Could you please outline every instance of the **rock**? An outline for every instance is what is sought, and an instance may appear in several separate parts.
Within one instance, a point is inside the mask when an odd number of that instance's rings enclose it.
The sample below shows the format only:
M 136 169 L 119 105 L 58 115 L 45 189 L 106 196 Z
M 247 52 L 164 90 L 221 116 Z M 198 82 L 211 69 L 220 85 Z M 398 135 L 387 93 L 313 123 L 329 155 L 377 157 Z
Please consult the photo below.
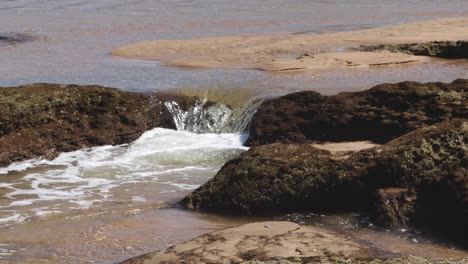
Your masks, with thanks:
M 377 189 L 374 200 L 374 206 L 372 215 L 373 217 L 372 222 L 380 226 L 391 227 L 395 228 L 396 227 L 404 226 L 409 223 L 412 216 L 415 197 L 415 193 L 404 188 L 387 188 L 383 189 Z
M 244 153 L 240 157 L 227 162 L 216 175 L 216 176 L 182 200 L 182 204 L 187 208 L 229 212 L 234 213 L 252 213 L 291 210 L 297 210 L 306 208 L 327 206 L 331 201 L 325 201 L 324 193 L 341 178 L 349 177 L 349 171 L 336 160 L 334 160 L 328 151 L 318 149 L 309 144 L 294 145 L 275 143 L 267 145 L 255 147 Z
M 12 44 L 16 44 L 34 40 L 37 38 L 34 36 L 25 34 L 9 33 L 0 33 L 0 46 L 5 45 Z
M 11 88 L 0 88 L 0 143 L 0 166 L 6 166 L 11 163 L 33 158 L 40 157 L 51 159 L 61 152 L 73 151 L 81 148 L 111 144 L 116 145 L 130 142 L 136 140 L 143 132 L 154 127 L 175 128 L 172 117 L 160 101 L 169 98 L 174 100 L 173 96 L 165 95 L 148 96 L 143 94 L 120 91 L 116 89 L 96 86 L 61 85 L 55 84 L 34 84 Z
M 259 222 L 222 230 L 203 235 L 187 242 L 169 248 L 165 250 L 145 255 L 122 262 L 126 264 L 162 263 L 249 263 L 246 261 L 262 261 L 286 259 L 291 259 L 305 260 L 314 258 L 338 256 L 345 258 L 359 257 L 364 258 L 373 256 L 371 250 L 368 246 L 363 245 L 352 239 L 318 227 L 302 226 L 289 222 Z M 264 228 L 265 225 L 271 225 L 268 229 Z
M 446 177 L 447 173 L 462 166 L 468 151 L 468 121 L 464 119 L 457 119 L 416 130 L 379 147 L 359 151 L 346 158 L 341 157 L 337 159 L 328 151 L 315 148 L 312 144 L 294 144 L 276 143 L 254 147 L 237 158 L 226 163 L 215 177 L 186 197 L 181 202 L 186 208 L 235 213 L 247 213 L 272 212 L 298 210 L 357 210 L 371 207 L 371 201 L 377 189 L 390 187 L 403 188 L 413 188 L 423 183 Z
M 428 259 L 417 256 L 400 257 L 395 254 L 370 247 L 372 243 L 333 232 L 319 227 L 298 225 L 290 222 L 257 222 L 209 233 L 161 251 L 146 254 L 126 260 L 123 264 L 192 263 L 219 263 L 270 264 L 316 263 L 325 264 L 406 264 L 410 263 L 415 264 L 447 264 L 451 263 L 458 264 L 467 263 L 468 258 L 461 256 L 455 258 L 443 256 L 438 259 Z M 265 230 L 264 225 L 272 226 Z
M 464 59 L 468 58 L 468 41 L 432 41 L 434 42 L 420 43 L 405 44 L 391 45 L 382 45 L 361 47 L 360 50 L 365 51 L 387 50 L 404 53 L 412 55 L 425 56 L 437 57 L 441 58 L 454 59 Z
M 301 264 L 305 263 L 324 264 L 465 264 L 468 262 L 468 258 L 449 258 L 427 259 L 419 257 L 412 256 L 399 258 L 381 259 L 369 259 L 353 258 L 339 257 L 336 256 L 332 257 L 326 257 L 314 258 L 306 261 L 284 260 L 257 261 L 242 262 L 244 264 Z
M 343 93 L 333 96 L 324 96 L 312 91 L 307 91 L 290 94 L 264 102 L 257 111 L 250 125 L 250 135 L 246 144 L 250 146 L 279 142 L 329 141 L 333 142 L 367 140 L 379 143 L 383 143 L 403 135 L 415 129 L 457 117 L 464 118 L 468 117 L 468 80 L 459 79 L 451 83 L 427 83 L 405 82 L 394 84 L 384 84 L 376 86 L 369 90 L 351 93 Z
M 416 213 L 414 217 L 414 222 L 420 226 L 424 226 L 434 232 L 441 234 L 463 246 L 468 249 L 468 156 L 465 156 L 463 163 L 459 169 L 450 174 L 446 177 L 442 177 L 435 180 L 425 182 L 416 188 L 418 196 L 415 202 L 415 209 Z
M 407 188 L 417 186 L 424 182 L 428 182 L 446 177 L 450 173 L 454 171 L 466 170 L 466 164 L 465 160 L 468 153 L 468 119 L 454 119 L 452 120 L 421 128 L 407 134 L 391 141 L 372 151 L 363 150 L 356 157 L 359 162 L 363 162 L 368 164 L 367 177 L 366 182 L 374 181 L 376 186 L 380 188 L 387 187 L 400 187 Z

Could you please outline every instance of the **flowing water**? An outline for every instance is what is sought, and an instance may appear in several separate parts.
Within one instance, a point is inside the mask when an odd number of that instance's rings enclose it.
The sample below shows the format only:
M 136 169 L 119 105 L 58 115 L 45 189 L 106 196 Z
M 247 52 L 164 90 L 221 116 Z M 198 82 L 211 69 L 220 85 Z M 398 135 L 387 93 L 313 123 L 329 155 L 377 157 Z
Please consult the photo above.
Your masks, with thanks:
M 99 147 L 62 154 L 54 160 L 31 160 L 0 168 L 0 262 L 13 263 L 108 263 L 166 247 L 218 228 L 255 220 L 251 218 L 224 217 L 183 211 L 177 205 L 178 200 L 213 176 L 225 162 L 246 150 L 242 144 L 247 136 L 244 132 L 261 99 L 300 90 L 315 90 L 325 94 L 364 89 L 379 83 L 407 80 L 422 81 L 451 81 L 457 78 L 468 78 L 467 61 L 434 60 L 431 64 L 407 67 L 312 73 L 276 74 L 257 71 L 205 69 L 199 70 L 163 67 L 157 62 L 120 59 L 108 55 L 113 47 L 150 39 L 207 37 L 240 34 L 261 34 L 283 32 L 299 32 L 305 34 L 362 29 L 437 18 L 463 16 L 468 14 L 468 2 L 463 0 L 338 0 L 322 1 L 300 0 L 291 1 L 273 0 L 226 1 L 220 0 L 145 1 L 121 0 L 9 0 L 0 2 L 0 86 L 15 86 L 34 82 L 96 84 L 143 92 L 164 91 L 198 96 L 202 99 L 187 111 L 183 111 L 174 103 L 168 102 L 166 106 L 174 116 L 178 130 L 153 129 L 131 144 Z M 387 245 L 397 236 L 366 229 L 362 236 Z M 434 252 L 433 247 L 411 249 L 424 255 Z M 397 251 L 416 243 L 405 241 Z M 440 256 L 450 255 L 450 251 L 437 251 Z M 206 101 L 218 102 L 215 106 Z

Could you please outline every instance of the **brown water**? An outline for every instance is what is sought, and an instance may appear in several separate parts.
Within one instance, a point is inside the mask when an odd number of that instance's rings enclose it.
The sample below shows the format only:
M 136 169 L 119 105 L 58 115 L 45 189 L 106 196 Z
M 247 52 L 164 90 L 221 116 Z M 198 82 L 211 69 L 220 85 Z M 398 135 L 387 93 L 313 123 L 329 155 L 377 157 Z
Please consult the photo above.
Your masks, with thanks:
M 468 78 L 467 61 L 435 60 L 431 63 L 415 66 L 379 68 L 362 70 L 275 74 L 257 71 L 221 70 L 192 70 L 160 66 L 158 62 L 119 59 L 107 55 L 113 47 L 150 39 L 207 37 L 240 34 L 262 34 L 276 32 L 316 33 L 362 29 L 436 18 L 468 15 L 468 2 L 463 0 L 414 0 L 400 1 L 368 0 L 298 1 L 262 0 L 239 1 L 189 0 L 185 1 L 75 0 L 60 1 L 46 0 L 0 0 L 0 34 L 31 36 L 30 41 L 11 43 L 0 39 L 0 86 L 13 86 L 35 82 L 98 84 L 136 91 L 170 90 L 190 94 L 206 95 L 210 99 L 242 107 L 248 100 L 279 95 L 300 90 L 315 90 L 326 94 L 365 89 L 379 83 L 407 80 L 422 81 L 451 81 L 457 78 Z M 55 262 L 60 263 L 109 263 L 165 247 L 221 227 L 252 221 L 257 219 L 222 217 L 183 211 L 176 207 L 176 201 L 214 175 L 224 162 L 244 151 L 242 143 L 246 136 L 238 133 L 220 134 L 205 134 L 155 129 L 130 145 L 97 148 L 64 154 L 53 161 L 28 161 L 0 169 L 0 262 L 25 263 Z M 363 229 L 363 237 L 385 247 L 397 245 L 395 251 L 426 256 L 431 252 L 439 256 L 463 254 L 437 244 L 413 242 L 410 238 L 399 242 L 399 233 Z

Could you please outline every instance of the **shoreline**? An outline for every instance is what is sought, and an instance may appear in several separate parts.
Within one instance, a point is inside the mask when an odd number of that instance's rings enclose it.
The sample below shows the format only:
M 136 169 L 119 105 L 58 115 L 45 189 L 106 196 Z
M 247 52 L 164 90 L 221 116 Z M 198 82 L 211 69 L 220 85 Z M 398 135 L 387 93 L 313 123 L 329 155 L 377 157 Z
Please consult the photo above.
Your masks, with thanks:
M 336 69 L 350 69 L 358 67 L 367 67 L 401 65 L 408 65 L 416 63 L 422 63 L 430 61 L 429 57 L 385 50 L 366 50 L 366 46 L 423 43 L 438 41 L 468 41 L 468 17 L 449 19 L 440 19 L 401 25 L 355 31 L 312 35 L 304 34 L 282 34 L 259 36 L 230 36 L 198 39 L 176 40 L 160 40 L 146 41 L 115 48 L 111 52 L 112 56 L 135 59 L 156 60 L 167 66 L 231 69 L 252 69 L 273 72 L 282 72 Z

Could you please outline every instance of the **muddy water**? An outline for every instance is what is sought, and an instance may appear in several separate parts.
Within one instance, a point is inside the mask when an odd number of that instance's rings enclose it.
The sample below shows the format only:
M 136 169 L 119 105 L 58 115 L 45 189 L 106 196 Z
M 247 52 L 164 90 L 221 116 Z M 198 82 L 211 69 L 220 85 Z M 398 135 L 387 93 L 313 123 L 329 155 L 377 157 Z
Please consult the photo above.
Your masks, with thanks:
M 246 101 L 301 90 L 316 90 L 326 94 L 363 89 L 379 83 L 405 80 L 424 81 L 451 81 L 457 78 L 468 78 L 468 67 L 466 61 L 455 62 L 436 60 L 429 64 L 410 67 L 394 67 L 347 71 L 334 71 L 314 73 L 274 74 L 256 71 L 220 70 L 194 70 L 159 66 L 158 62 L 119 59 L 107 55 L 113 47 L 150 39 L 207 37 L 240 34 L 262 34 L 276 32 L 295 32 L 305 34 L 362 29 L 436 18 L 462 16 L 468 14 L 468 2 L 461 0 L 429 0 L 386 1 L 382 0 L 284 1 L 277 0 L 227 1 L 199 0 L 184 1 L 76 0 L 59 1 L 47 0 L 12 0 L 0 2 L 0 36 L 20 36 L 29 41 L 13 42 L 0 38 L 0 86 L 13 86 L 35 82 L 97 84 L 135 91 L 167 90 L 189 94 L 206 95 L 210 100 L 222 101 L 236 107 L 245 105 Z M 224 162 L 246 150 L 241 144 L 246 137 L 238 133 L 218 134 L 203 134 L 155 129 L 130 145 L 96 148 L 63 154 L 53 161 L 28 161 L 0 169 L 0 262 L 110 263 L 132 256 L 163 248 L 217 228 L 256 220 L 220 217 L 183 211 L 177 208 L 176 201 L 214 175 Z M 387 247 L 399 235 L 370 230 L 366 237 Z M 434 245 L 428 244 L 411 252 L 425 255 Z M 450 256 L 452 251 L 443 246 L 440 256 Z M 404 251 L 405 243 L 394 251 Z M 332 228 L 335 221 L 327 221 Z

